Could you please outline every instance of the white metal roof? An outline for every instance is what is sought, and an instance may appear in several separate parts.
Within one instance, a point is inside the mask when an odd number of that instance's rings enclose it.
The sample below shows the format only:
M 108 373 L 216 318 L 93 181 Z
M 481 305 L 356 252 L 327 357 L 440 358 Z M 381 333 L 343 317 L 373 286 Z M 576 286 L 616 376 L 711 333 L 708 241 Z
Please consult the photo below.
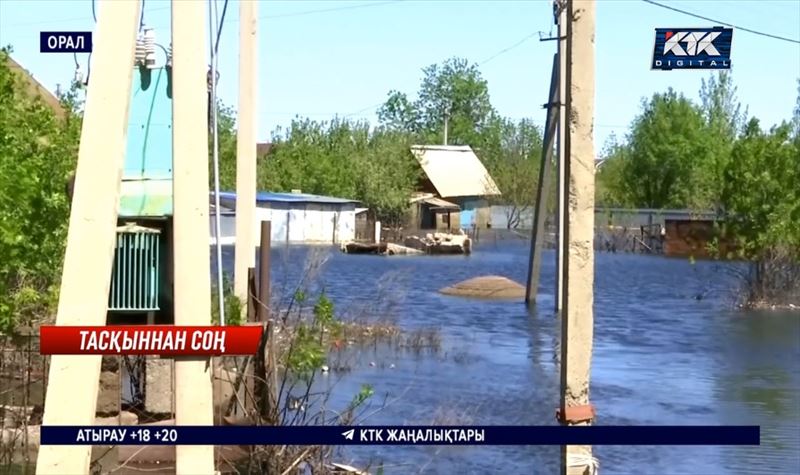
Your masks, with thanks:
M 441 197 L 486 196 L 495 196 L 501 194 L 496 184 L 470 146 L 416 145 L 411 147 L 412 153 L 416 157 L 428 178 L 436 189 Z

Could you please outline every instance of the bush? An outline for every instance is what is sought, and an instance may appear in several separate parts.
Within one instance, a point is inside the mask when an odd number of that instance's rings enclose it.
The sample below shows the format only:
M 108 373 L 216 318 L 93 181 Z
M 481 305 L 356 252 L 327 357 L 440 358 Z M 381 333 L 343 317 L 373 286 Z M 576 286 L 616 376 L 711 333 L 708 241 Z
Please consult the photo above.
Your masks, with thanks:
M 52 314 L 57 297 L 68 224 L 69 208 L 65 190 L 66 177 L 75 169 L 80 133 L 80 119 L 69 109 L 67 119 L 58 118 L 54 110 L 33 93 L 22 74 L 10 67 L 9 59 L 10 47 L 0 50 L 0 332 L 11 332 L 18 326 Z

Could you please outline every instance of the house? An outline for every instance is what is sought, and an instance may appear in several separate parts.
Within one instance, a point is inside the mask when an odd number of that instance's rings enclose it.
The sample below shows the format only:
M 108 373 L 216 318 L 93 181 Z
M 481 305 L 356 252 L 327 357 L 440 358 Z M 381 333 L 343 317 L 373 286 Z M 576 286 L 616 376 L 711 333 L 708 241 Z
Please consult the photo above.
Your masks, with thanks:
M 424 175 L 420 182 L 418 193 L 411 197 L 411 221 L 414 227 L 425 229 L 451 230 L 490 227 L 491 216 L 488 198 L 501 195 L 500 191 L 492 178 L 470 146 L 416 145 L 410 149 L 422 168 Z
M 355 213 L 357 201 L 346 199 L 299 193 L 301 192 L 284 193 L 258 192 L 256 198 L 256 213 L 254 225 L 257 235 L 260 231 L 260 221 L 271 220 L 271 242 L 281 242 L 315 244 L 336 243 L 355 239 Z M 220 203 L 221 241 L 223 245 L 231 245 L 235 243 L 235 224 L 236 194 L 232 192 L 220 192 Z M 217 242 L 213 237 L 215 233 L 215 196 L 210 193 L 210 229 L 213 243 Z

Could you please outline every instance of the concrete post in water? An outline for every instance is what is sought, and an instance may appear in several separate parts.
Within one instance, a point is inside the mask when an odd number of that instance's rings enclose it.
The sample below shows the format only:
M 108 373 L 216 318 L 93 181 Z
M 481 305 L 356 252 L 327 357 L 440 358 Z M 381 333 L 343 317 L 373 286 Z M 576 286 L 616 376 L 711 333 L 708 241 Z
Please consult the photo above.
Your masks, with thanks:
M 201 46 L 206 44 L 205 5 L 201 2 L 172 0 L 173 87 L 174 235 L 174 265 L 175 273 L 174 296 L 174 320 L 176 325 L 201 326 L 211 325 L 211 294 L 209 274 L 210 266 L 208 212 L 208 130 L 206 105 L 207 87 L 206 81 L 207 65 L 205 50 Z M 175 391 L 176 425 L 209 426 L 214 425 L 213 412 L 212 367 L 208 356 L 196 357 L 176 357 L 175 370 L 176 386 Z M 213 446 L 178 445 L 176 449 L 176 474 L 212 475 L 215 471 Z
M 538 287 L 541 264 L 541 250 L 544 239 L 544 232 L 550 186 L 552 162 L 552 155 L 558 121 L 558 107 L 556 103 L 558 98 L 558 59 L 556 54 L 553 61 L 550 92 L 548 96 L 546 123 L 542 155 L 537 186 L 532 235 L 529 260 L 525 302 L 528 304 L 535 303 Z
M 115 250 L 121 178 L 126 147 L 128 115 L 133 70 L 135 42 L 138 28 L 141 4 L 138 0 L 101 2 L 92 61 L 93 73 L 86 100 L 76 174 L 80 177 L 74 189 L 56 321 L 57 326 L 101 326 L 106 324 L 109 292 Z M 102 359 L 102 355 L 55 355 L 51 357 L 43 419 L 43 425 L 65 425 L 88 426 L 94 424 Z M 42 445 L 38 451 L 36 474 L 88 474 L 90 469 L 91 446 Z
M 257 12 L 258 2 L 247 1 L 239 3 L 240 30 L 239 77 L 239 98 L 237 128 L 236 193 L 236 231 L 234 285 L 235 295 L 245 303 L 248 296 L 247 269 L 255 266 L 255 223 L 256 201 L 256 112 L 257 104 L 256 93 L 257 71 Z
M 566 223 L 565 219 L 566 197 L 565 155 L 564 139 L 566 131 L 566 114 L 565 110 L 566 94 L 566 0 L 555 0 L 558 5 L 557 15 L 558 33 L 558 52 L 559 70 L 558 74 L 559 82 L 558 91 L 559 112 L 558 116 L 557 167 L 558 178 L 557 183 L 557 236 L 556 259 L 556 292 L 555 307 L 556 312 L 561 312 L 563 305 L 563 293 L 564 237 Z
M 382 231 L 381 222 L 376 220 L 375 225 L 375 243 L 380 243 L 381 241 L 381 229 Z
M 593 341 L 593 298 L 594 264 L 593 232 L 594 224 L 594 152 L 593 148 L 594 90 L 594 72 L 595 0 L 585 0 L 578 2 L 567 0 L 567 120 L 565 173 L 568 178 L 569 207 L 566 211 L 565 247 L 563 251 L 566 261 L 563 287 L 565 291 L 561 321 L 561 398 L 558 418 L 562 425 L 590 425 L 594 417 L 594 410 L 589 401 L 589 383 Z M 564 446 L 562 450 L 562 474 L 585 473 L 591 464 L 591 446 Z

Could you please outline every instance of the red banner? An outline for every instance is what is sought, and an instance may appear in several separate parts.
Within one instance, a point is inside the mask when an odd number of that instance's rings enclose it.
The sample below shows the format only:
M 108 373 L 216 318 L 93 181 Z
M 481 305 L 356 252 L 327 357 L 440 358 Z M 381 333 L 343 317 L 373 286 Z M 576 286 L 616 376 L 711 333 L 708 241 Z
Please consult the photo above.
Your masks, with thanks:
M 252 355 L 256 354 L 262 334 L 262 326 L 183 326 L 161 325 L 138 325 L 134 326 L 111 326 L 93 327 L 71 326 L 40 326 L 40 355 L 146 355 L 181 356 Z

